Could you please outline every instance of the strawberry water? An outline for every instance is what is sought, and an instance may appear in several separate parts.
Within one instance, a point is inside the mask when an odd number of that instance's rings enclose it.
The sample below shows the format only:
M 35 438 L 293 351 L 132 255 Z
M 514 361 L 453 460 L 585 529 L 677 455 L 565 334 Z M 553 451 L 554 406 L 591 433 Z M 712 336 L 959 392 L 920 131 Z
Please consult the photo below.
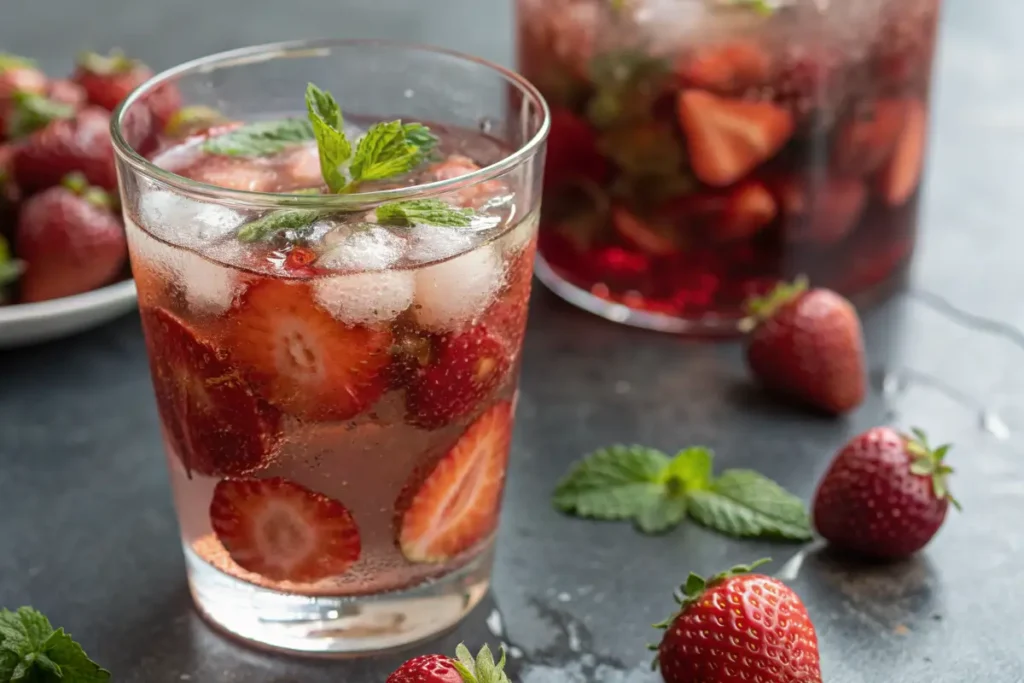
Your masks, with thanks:
M 371 649 L 421 637 L 462 616 L 486 590 L 508 455 L 536 237 L 536 211 L 525 206 L 513 176 L 473 184 L 437 198 L 429 214 L 419 204 L 379 203 L 347 211 L 253 210 L 194 200 L 151 180 L 130 191 L 126 211 L 128 237 L 165 445 L 193 589 L 202 608 L 227 629 L 251 636 L 237 605 L 297 595 L 315 599 L 306 607 L 281 611 L 280 629 L 301 621 L 301 636 L 259 634 L 260 640 L 288 647 L 314 630 L 322 636 L 364 639 Z M 268 193 L 327 194 L 316 141 L 303 140 L 258 156 L 231 151 L 241 127 L 232 123 L 169 146 L 153 163 L 186 177 L 221 187 Z M 431 125 L 436 144 L 410 171 L 361 184 L 363 193 L 461 177 L 508 155 L 509 150 L 485 134 Z M 369 119 L 345 125 L 348 138 L 358 141 L 377 122 Z M 377 597 L 374 607 L 351 608 L 350 598 Z M 390 608 L 388 595 L 412 596 Z M 274 618 L 261 613 L 261 628 L 272 628 Z
M 734 329 L 746 298 L 764 292 L 780 279 L 806 273 L 813 282 L 853 296 L 884 288 L 908 261 L 914 242 L 928 122 L 927 105 L 939 0 L 790 0 L 783 2 L 699 0 L 518 0 L 520 69 L 547 97 L 552 110 L 537 274 L 556 291 L 576 303 L 614 319 L 667 330 L 723 331 Z

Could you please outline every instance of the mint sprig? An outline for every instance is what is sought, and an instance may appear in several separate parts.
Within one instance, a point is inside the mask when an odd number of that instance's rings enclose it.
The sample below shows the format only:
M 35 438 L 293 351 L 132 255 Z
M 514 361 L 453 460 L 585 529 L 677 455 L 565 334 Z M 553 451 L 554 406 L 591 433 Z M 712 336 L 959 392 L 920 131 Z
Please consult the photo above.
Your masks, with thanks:
M 296 209 L 290 210 L 273 211 L 240 227 L 236 235 L 238 240 L 247 243 L 270 241 L 280 234 L 291 233 L 286 235 L 289 242 L 298 242 L 309 233 L 312 225 L 323 216 L 324 212 L 317 210 L 309 210 Z
M 260 157 L 274 155 L 294 145 L 315 139 L 313 127 L 308 120 L 296 118 L 253 123 L 205 140 L 201 148 L 207 153 L 224 156 L 247 157 Z
M 380 206 L 376 209 L 376 216 L 379 223 L 387 225 L 406 226 L 421 224 L 449 227 L 465 227 L 469 226 L 475 213 L 473 209 L 454 207 L 440 200 L 434 199 L 422 199 L 387 203 Z
M 811 538 L 810 521 L 804 503 L 771 480 L 751 470 L 727 470 L 717 477 L 712 476 L 713 453 L 705 447 L 690 447 L 671 457 L 658 450 L 639 446 L 617 445 L 596 451 L 574 465 L 555 490 L 553 500 L 555 507 L 568 514 L 602 520 L 632 520 L 641 531 L 652 534 L 665 532 L 676 526 L 687 516 L 716 531 L 734 537 L 771 537 L 803 541 Z
M 0 681 L 7 683 L 104 683 L 110 681 L 111 674 L 90 660 L 80 645 L 61 629 L 54 629 L 46 617 L 30 607 L 21 607 L 15 612 L 0 610 Z

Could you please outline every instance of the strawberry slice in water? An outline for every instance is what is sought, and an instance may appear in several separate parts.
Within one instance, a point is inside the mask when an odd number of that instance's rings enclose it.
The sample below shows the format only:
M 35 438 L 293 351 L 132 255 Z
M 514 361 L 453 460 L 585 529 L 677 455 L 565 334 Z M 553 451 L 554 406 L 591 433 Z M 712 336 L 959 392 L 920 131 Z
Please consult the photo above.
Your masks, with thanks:
M 174 452 L 180 457 L 187 472 L 213 476 L 239 475 L 259 468 L 275 449 L 280 438 L 279 412 L 258 399 L 234 369 L 218 357 L 213 347 L 201 340 L 178 318 L 161 308 L 143 308 L 141 316 L 150 347 L 150 362 L 158 410 Z
M 245 480 L 227 479 L 217 483 L 210 506 L 210 522 L 216 535 L 235 563 L 246 570 L 276 581 L 311 582 L 343 574 L 359 559 L 361 548 L 359 531 L 351 514 L 340 502 L 282 478 Z
M 890 99 L 876 101 L 869 110 L 845 124 L 838 133 L 833 151 L 835 168 L 846 174 L 862 176 L 876 172 L 891 155 L 904 127 L 907 116 L 908 108 L 905 100 Z
M 398 544 L 405 557 L 412 562 L 442 562 L 468 549 L 488 536 L 496 527 L 510 444 L 512 423 L 512 405 L 504 401 L 493 406 L 470 426 L 455 445 L 421 482 L 417 475 L 404 490 L 396 506 L 399 524 Z
M 897 142 L 894 153 L 880 173 L 878 180 L 878 189 L 885 202 L 891 206 L 902 206 L 918 188 L 922 172 L 928 131 L 927 126 L 927 112 L 923 103 L 917 100 L 910 100 L 907 105 L 905 124 Z
M 436 360 L 422 371 L 408 389 L 406 397 L 406 422 L 426 429 L 438 429 L 457 419 L 471 414 L 489 396 L 505 377 L 511 367 L 510 350 L 482 324 L 460 334 L 443 339 L 437 345 Z
M 723 98 L 703 90 L 694 89 L 681 92 L 677 102 L 679 120 L 687 139 L 691 165 L 698 178 L 709 185 L 720 187 L 732 184 L 780 150 L 793 133 L 794 123 L 792 114 L 784 108 L 769 102 L 756 102 Z
M 384 371 L 388 363 L 392 335 L 386 330 L 344 324 L 315 304 L 309 286 L 303 283 L 267 279 L 251 287 L 241 298 L 236 309 L 225 322 L 224 336 L 231 360 L 240 365 L 268 402 L 296 417 L 309 420 L 342 420 L 354 417 L 374 403 L 388 386 Z

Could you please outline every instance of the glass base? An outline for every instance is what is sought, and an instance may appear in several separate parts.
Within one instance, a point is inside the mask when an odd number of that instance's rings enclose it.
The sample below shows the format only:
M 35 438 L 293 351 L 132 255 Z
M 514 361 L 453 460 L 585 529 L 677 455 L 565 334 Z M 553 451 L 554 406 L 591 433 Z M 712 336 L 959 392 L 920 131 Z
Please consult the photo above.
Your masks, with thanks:
M 191 592 L 199 612 L 216 627 L 257 647 L 293 653 L 330 656 L 370 654 L 403 647 L 432 637 L 453 627 L 477 605 L 487 591 L 493 557 L 493 547 L 487 549 L 465 566 L 444 577 L 404 590 L 369 596 L 340 597 L 306 596 L 283 593 L 256 586 L 230 576 L 210 566 L 189 548 L 185 546 L 186 565 Z
M 614 322 L 641 328 L 696 337 L 723 338 L 739 336 L 743 333 L 739 328 L 741 318 L 711 315 L 705 315 L 695 318 L 684 318 L 634 309 L 599 297 L 567 281 L 555 272 L 542 256 L 537 255 L 535 265 L 535 275 L 546 287 L 561 298 L 578 307 Z M 905 284 L 909 263 L 909 259 L 883 280 L 848 298 L 859 309 L 866 309 L 884 300 Z

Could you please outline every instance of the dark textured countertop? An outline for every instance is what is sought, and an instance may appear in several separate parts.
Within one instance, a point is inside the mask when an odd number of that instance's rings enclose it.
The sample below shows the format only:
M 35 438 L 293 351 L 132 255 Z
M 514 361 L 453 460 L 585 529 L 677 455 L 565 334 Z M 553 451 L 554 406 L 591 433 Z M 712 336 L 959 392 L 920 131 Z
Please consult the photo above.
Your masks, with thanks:
M 1021 265 L 1024 157 L 1023 5 L 1013 0 L 947 0 L 923 236 L 907 290 L 865 316 L 873 390 L 864 406 L 844 421 L 816 418 L 770 403 L 748 387 L 736 344 L 708 345 L 616 326 L 570 308 L 542 290 L 534 298 L 525 353 L 522 395 L 492 593 L 456 632 L 421 649 L 451 651 L 457 641 L 510 644 L 513 672 L 523 683 L 565 682 L 634 683 L 660 680 L 646 668 L 650 624 L 666 616 L 673 587 L 691 570 L 704 572 L 771 553 L 773 566 L 804 598 L 819 630 L 826 681 L 844 683 L 899 680 L 944 683 L 1024 681 L 1019 614 L 1024 608 L 1020 568 L 1024 553 L 1024 453 L 1016 436 L 1024 427 L 1024 275 Z M 188 596 L 137 316 L 130 316 L 90 333 L 48 345 L 0 354 L 0 605 L 34 604 L 75 634 L 120 683 L 382 681 L 403 656 L 338 662 L 310 661 L 255 653 L 219 636 L 195 615 Z M 548 503 L 552 483 L 578 454 L 612 441 L 634 441 L 668 448 L 701 442 L 717 449 L 719 465 L 757 467 L 807 498 L 834 448 L 865 427 L 883 423 L 929 428 L 934 438 L 956 442 L 951 463 L 959 468 L 954 490 L 965 507 L 920 557 L 897 565 L 860 567 L 839 563 L 818 550 L 728 541 L 691 526 L 657 538 L 640 537 L 627 524 L 592 524 L 559 516 Z M 38 57 L 52 72 L 66 67 L 78 49 L 119 45 L 159 67 L 233 46 L 303 36 L 384 36 L 440 43 L 510 62 L 510 8 L 485 0 L 291 2 L 112 0 L 38 0 L 7 4 L 0 13 L 0 49 Z

